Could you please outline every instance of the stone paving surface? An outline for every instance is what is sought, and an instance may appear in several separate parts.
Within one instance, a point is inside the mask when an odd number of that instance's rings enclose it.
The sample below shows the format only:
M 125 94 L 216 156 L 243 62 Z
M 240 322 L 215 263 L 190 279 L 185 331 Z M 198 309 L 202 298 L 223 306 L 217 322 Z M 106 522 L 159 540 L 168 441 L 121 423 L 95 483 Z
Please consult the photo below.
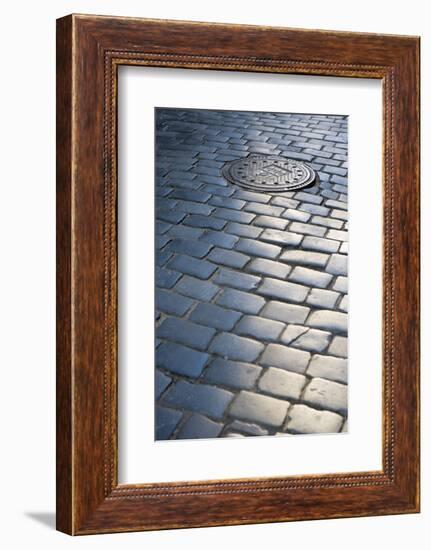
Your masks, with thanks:
M 335 115 L 307 115 L 252 112 L 169 109 L 156 109 L 156 439 L 179 439 L 340 432 L 347 430 L 347 117 Z M 320 183 L 297 192 L 265 193 L 250 191 L 230 183 L 221 176 L 221 169 L 226 162 L 247 156 L 251 153 L 279 155 L 305 161 L 318 172 Z

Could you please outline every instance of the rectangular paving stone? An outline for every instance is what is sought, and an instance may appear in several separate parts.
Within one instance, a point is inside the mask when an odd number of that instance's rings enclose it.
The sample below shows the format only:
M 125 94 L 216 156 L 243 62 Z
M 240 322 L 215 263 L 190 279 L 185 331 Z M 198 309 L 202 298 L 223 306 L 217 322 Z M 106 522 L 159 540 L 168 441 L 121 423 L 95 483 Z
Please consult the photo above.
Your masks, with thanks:
M 256 216 L 255 214 L 223 208 L 216 208 L 212 215 L 216 218 L 221 218 L 224 220 L 236 222 L 240 223 L 249 224 Z
M 250 314 L 257 314 L 261 310 L 265 303 L 265 300 L 261 297 L 248 292 L 244 292 L 239 290 L 227 288 L 221 292 L 216 301 L 217 304 L 223 306 Z
M 265 229 L 259 237 L 259 239 L 275 244 L 283 246 L 298 246 L 304 236 L 298 234 L 287 231 L 282 231 L 275 229 Z
M 209 243 L 218 247 L 232 249 L 236 242 L 238 241 L 239 237 L 224 232 L 208 230 L 205 234 L 202 235 L 201 240 Z
M 307 376 L 322 378 L 342 383 L 347 384 L 347 361 L 344 359 L 326 355 L 314 355 L 307 370 Z
M 347 411 L 347 386 L 339 383 L 330 381 L 320 378 L 313 378 L 306 388 L 303 395 L 303 399 L 306 403 L 316 407 L 346 415 Z
M 174 224 L 178 224 L 186 217 L 186 213 L 173 210 L 165 209 L 161 208 L 157 208 L 156 213 L 156 219 L 160 221 L 160 220 L 166 222 Z
M 341 229 L 343 224 L 344 223 L 340 220 L 333 219 L 328 217 L 324 217 L 315 215 L 310 222 L 316 225 L 320 225 L 331 228 L 336 229 Z
M 322 197 L 318 196 L 319 195 L 314 195 L 310 193 L 302 192 L 297 192 L 295 195 L 295 199 L 301 201 L 303 201 L 316 204 L 318 205 L 322 203 L 323 201 Z
M 347 241 L 348 239 L 348 232 L 346 231 L 342 231 L 333 229 L 329 229 L 329 230 L 326 236 L 328 239 L 332 239 L 340 241 Z
M 340 292 L 345 293 L 347 293 L 348 289 L 348 278 L 344 276 L 338 276 L 334 284 L 333 289 Z
M 208 279 L 215 271 L 218 268 L 206 260 L 201 260 L 193 258 L 188 256 L 182 255 L 177 255 L 172 258 L 167 265 L 168 268 L 190 275 L 197 277 L 201 279 Z
M 340 244 L 336 241 L 330 240 L 323 238 L 316 237 L 310 236 L 305 236 L 302 244 L 302 248 L 310 250 L 313 250 L 328 253 L 332 253 L 336 252 L 339 248 Z
M 197 258 L 202 258 L 206 256 L 213 246 L 211 244 L 196 240 L 192 240 L 177 238 L 175 238 L 167 245 L 167 249 L 171 252 L 178 254 L 183 254 Z
M 332 335 L 330 332 L 314 329 L 310 329 L 305 332 L 292 342 L 289 344 L 293 347 L 315 353 L 316 352 L 321 353 L 328 347 L 332 337 Z
M 155 412 L 155 424 L 156 428 L 155 433 L 155 440 L 165 440 L 169 439 L 172 434 L 177 426 L 182 416 L 181 412 L 173 409 L 157 406 Z
M 271 278 L 264 278 L 263 282 L 258 289 L 258 293 L 269 297 L 279 299 L 285 301 L 292 301 L 298 303 L 300 303 L 304 301 L 309 291 L 307 287 L 300 285 Z
M 277 257 L 281 252 L 281 248 L 277 246 L 265 243 L 260 242 L 255 240 L 245 238 L 241 238 L 235 246 L 235 250 L 251 255 L 266 258 L 273 259 Z M 267 231 L 275 231 L 273 230 L 264 230 Z
M 223 286 L 228 286 L 236 289 L 243 290 L 251 290 L 257 288 L 258 284 L 260 283 L 261 279 L 260 277 L 242 272 L 226 269 L 221 268 L 214 277 L 214 282 Z
M 226 390 L 203 384 L 194 384 L 186 381 L 180 380 L 169 389 L 163 399 L 163 403 L 178 408 L 207 415 L 213 418 L 218 419 L 222 418 L 224 413 L 234 396 L 234 394 Z
M 177 439 L 202 439 L 218 437 L 223 428 L 223 424 L 212 420 L 199 414 L 194 414 L 191 415 L 178 432 Z
M 156 309 L 165 313 L 180 316 L 184 315 L 190 308 L 194 304 L 193 300 L 172 292 L 164 291 L 166 290 L 157 289 L 155 299 L 156 297 Z
M 340 294 L 331 290 L 317 289 L 313 288 L 307 298 L 307 304 L 310 304 L 312 306 L 327 309 L 333 308 Z
M 311 218 L 311 214 L 310 213 L 301 211 L 296 209 L 288 208 L 283 212 L 282 217 L 283 218 L 294 221 L 297 221 L 305 223 Z
M 257 214 L 275 217 L 280 216 L 284 209 L 283 207 L 259 203 L 249 202 L 244 208 L 245 211 L 250 212 Z
M 185 224 L 193 227 L 206 228 L 217 230 L 221 230 L 226 225 L 226 221 L 221 219 L 214 218 L 213 216 L 205 216 L 196 214 L 188 215 L 184 221 Z
M 245 434 L 249 436 L 255 436 L 268 435 L 268 430 L 267 430 L 256 424 L 245 422 L 239 420 L 235 420 L 228 425 L 230 429 L 240 433 Z
M 343 417 L 333 412 L 317 410 L 302 404 L 295 404 L 290 410 L 288 414 L 287 428 L 289 432 L 294 434 L 333 433 L 338 433 L 343 423 Z
M 332 275 L 311 269 L 306 268 L 302 267 L 295 267 L 291 274 L 289 276 L 289 280 L 299 283 L 305 284 L 313 287 L 324 288 L 328 286 L 332 279 Z
M 257 192 L 246 191 L 238 189 L 235 192 L 233 196 L 236 198 L 243 200 L 264 203 L 268 203 L 271 199 L 271 195 L 266 194 Z
M 213 212 L 214 208 L 205 204 L 195 202 L 178 200 L 175 206 L 175 211 L 182 212 L 189 214 L 195 214 L 208 216 Z
M 160 338 L 179 343 L 200 350 L 206 350 L 216 331 L 213 328 L 205 327 L 187 320 L 170 317 L 165 319 L 161 325 L 156 330 L 157 336 Z
M 288 196 L 276 196 L 271 199 L 271 204 L 273 205 L 291 209 L 295 209 L 298 205 L 299 201 L 293 199 Z M 285 217 L 283 212 L 282 217 Z
M 182 225 L 177 225 L 171 226 L 169 232 L 169 236 L 172 238 L 191 239 L 189 240 L 199 239 L 204 232 L 204 230 L 200 228 L 190 227 L 180 224 Z
M 306 251 L 296 249 L 298 250 L 288 250 L 282 253 L 280 257 L 280 261 L 296 264 L 309 266 L 316 267 L 325 267 L 329 259 L 329 255 L 322 253 Z
M 178 199 L 188 201 L 206 203 L 211 197 L 210 193 L 199 190 L 175 189 L 170 193 L 169 198 Z
M 260 365 L 276 367 L 302 374 L 306 371 L 310 358 L 310 352 L 299 350 L 286 346 L 278 344 L 274 344 L 270 343 L 266 348 L 260 360 Z
M 266 259 L 260 258 L 256 258 L 248 265 L 247 269 L 252 272 L 258 273 L 281 279 L 285 279 L 290 271 L 291 267 L 287 265 L 283 264 L 278 261 L 274 261 Z
M 252 422 L 256 422 L 273 427 L 280 427 L 284 422 L 290 403 L 287 401 L 246 391 L 241 391 L 232 404 L 229 411 L 229 415 L 234 418 Z
M 328 310 L 319 310 L 311 313 L 311 314 L 307 321 L 307 325 L 317 328 L 325 329 L 330 331 L 335 332 L 347 333 L 348 327 L 348 318 L 347 314 L 339 312 Z
M 207 257 L 207 259 L 220 265 L 237 268 L 242 268 L 250 259 L 250 257 L 235 250 L 229 250 L 221 248 L 215 247 Z M 238 245 L 237 243 L 236 247 L 237 249 Z
M 174 290 L 181 294 L 185 295 L 189 297 L 204 301 L 209 301 L 216 295 L 219 290 L 218 286 L 209 281 L 203 281 L 199 279 L 185 275 L 184 275 L 174 288 Z
M 324 216 L 328 215 L 330 210 L 329 209 L 319 205 L 307 203 L 301 203 L 299 209 L 305 212 L 316 215 Z
M 226 232 L 236 235 L 251 238 L 256 238 L 262 233 L 263 229 L 256 227 L 233 222 L 228 223 L 225 229 Z
M 200 352 L 185 346 L 169 342 L 165 342 L 160 345 L 156 352 L 156 365 L 161 368 L 173 373 L 186 376 L 193 378 L 197 378 L 202 372 L 209 357 L 208 354 Z
M 303 388 L 305 386 L 307 379 L 305 376 L 295 373 L 271 367 L 270 366 L 260 379 L 258 385 L 260 390 L 266 393 L 269 393 L 278 397 L 282 397 L 295 400 L 299 399 Z
M 339 309 L 345 312 L 349 311 L 348 310 L 348 296 L 346 295 L 344 295 L 338 306 Z
M 333 209 L 330 215 L 334 218 L 340 219 L 344 221 L 347 221 L 348 217 L 348 212 L 344 210 L 338 209 Z
M 280 322 L 259 317 L 254 316 L 244 315 L 235 328 L 235 332 L 240 335 L 254 338 L 260 341 L 276 341 L 281 333 L 285 329 L 285 324 Z
M 218 358 L 213 361 L 205 372 L 205 378 L 206 382 L 213 384 L 231 387 L 237 389 L 249 389 L 253 388 L 262 371 L 262 368 L 249 363 L 237 362 L 225 360 L 221 358 Z
M 237 199 L 224 197 L 215 196 L 207 203 L 213 206 L 227 208 L 236 210 L 240 210 L 246 203 L 245 201 Z
M 348 343 L 347 338 L 340 336 L 335 336 L 327 352 L 332 355 L 347 358 L 348 350 Z
M 255 361 L 262 351 L 264 347 L 261 343 L 255 341 L 248 338 L 241 337 L 230 333 L 223 332 L 216 335 L 211 344 L 209 349 L 211 353 L 214 353 L 226 358 L 239 361 L 247 362 L 251 362 Z
M 212 304 L 199 303 L 191 313 L 190 318 L 194 322 L 225 331 L 231 330 L 237 322 L 241 316 L 241 313 L 236 311 L 231 310 Z
M 347 276 L 348 260 L 347 256 L 338 254 L 332 254 L 325 270 L 335 275 L 340 275 Z
M 319 237 L 323 237 L 326 233 L 327 229 L 323 227 L 309 224 L 305 224 L 298 222 L 292 222 L 289 227 L 290 231 L 297 233 L 315 236 Z
M 155 282 L 157 287 L 162 288 L 168 289 L 172 288 L 181 276 L 181 273 L 167 269 L 161 268 L 156 266 Z
M 345 210 L 349 209 L 348 208 L 347 203 L 341 201 L 331 200 L 327 200 L 325 203 L 325 205 L 329 208 Z
M 172 379 L 158 369 L 155 369 L 155 394 L 157 400 L 169 385 L 171 383 Z
M 258 226 L 281 230 L 284 230 L 288 223 L 287 221 L 276 217 L 264 215 L 260 215 L 255 219 L 253 223 Z

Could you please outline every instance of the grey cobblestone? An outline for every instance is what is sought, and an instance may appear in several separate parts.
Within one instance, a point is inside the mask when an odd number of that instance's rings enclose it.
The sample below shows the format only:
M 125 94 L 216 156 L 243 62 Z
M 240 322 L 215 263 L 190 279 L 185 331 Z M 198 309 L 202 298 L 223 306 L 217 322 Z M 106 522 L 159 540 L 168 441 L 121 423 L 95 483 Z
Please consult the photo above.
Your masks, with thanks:
M 253 314 L 257 314 L 261 310 L 265 303 L 264 299 L 251 293 L 245 292 L 238 290 L 227 288 L 225 288 L 216 300 L 217 304 L 235 309 L 244 313 Z
M 344 293 L 347 293 L 348 289 L 348 281 L 347 277 L 342 276 L 338 276 L 333 286 L 334 290 Z
M 322 253 L 313 252 L 300 250 L 289 250 L 280 255 L 280 260 L 285 262 L 290 263 L 315 267 L 325 267 L 329 259 L 329 255 Z
M 289 275 L 289 279 L 294 282 L 303 284 L 314 287 L 321 288 L 326 288 L 329 284 L 333 278 L 330 274 L 323 272 L 303 267 L 295 267 L 291 274 Z
M 291 271 L 291 267 L 282 263 L 266 259 L 256 258 L 249 264 L 248 269 L 253 272 L 281 279 L 285 279 L 290 271 Z
M 264 374 L 259 381 L 259 387 L 263 392 L 271 394 L 278 397 L 284 397 L 290 399 L 299 399 L 303 388 L 307 380 L 305 376 L 295 373 L 271 367 Z
M 262 351 L 264 347 L 261 343 L 255 341 L 248 338 L 241 337 L 233 334 L 224 332 L 225 333 L 218 333 L 212 342 L 209 349 L 213 353 L 228 359 L 245 362 L 250 362 L 255 361 Z
M 157 406 L 155 411 L 156 421 L 156 439 L 169 439 L 179 422 L 181 418 L 182 412 L 170 409 L 159 406 Z
M 329 348 L 328 352 L 332 355 L 341 357 L 346 358 L 348 350 L 347 345 L 347 338 L 339 336 L 335 336 Z
M 287 221 L 282 219 L 271 216 L 263 215 L 259 215 L 254 221 L 254 225 L 273 229 L 284 230 L 288 223 Z
M 194 322 L 220 330 L 227 331 L 232 329 L 241 316 L 241 313 L 218 306 L 214 304 L 199 303 L 191 313 L 190 318 Z
M 242 268 L 250 260 L 249 256 L 233 250 L 228 250 L 221 248 L 214 248 L 211 252 L 207 257 L 210 261 L 217 263 L 217 264 L 235 268 Z
M 307 317 L 310 310 L 309 308 L 297 305 L 283 303 L 276 301 L 269 301 L 261 312 L 261 316 L 271 319 L 281 321 L 287 323 L 303 323 Z
M 307 370 L 307 375 L 326 379 L 347 384 L 347 361 L 344 359 L 330 356 L 314 355 Z
M 240 238 L 239 242 L 236 244 L 235 249 L 250 255 L 257 256 L 263 258 L 273 259 L 277 257 L 281 252 L 281 248 L 272 244 L 262 243 L 258 241 L 250 239 L 244 238 Z M 263 234 L 264 234 L 268 231 L 276 231 L 274 230 L 265 230 Z
M 300 235 L 291 232 L 285 231 L 280 231 L 276 229 L 265 229 L 259 237 L 260 239 L 277 245 L 284 246 L 294 246 L 299 245 L 303 237 Z M 268 255 L 264 257 L 269 257 Z M 271 257 L 276 257 L 275 255 Z
M 264 278 L 263 282 L 258 289 L 259 293 L 268 297 L 286 301 L 291 301 L 295 303 L 300 303 L 304 301 L 310 289 L 301 285 L 270 278 Z
M 292 232 L 320 237 L 324 236 L 326 232 L 326 228 L 320 226 L 308 224 L 297 222 L 292 222 L 289 227 Z
M 336 292 L 330 290 L 326 290 L 313 288 L 307 298 L 307 304 L 324 309 L 333 308 L 340 294 Z
M 157 366 L 173 373 L 193 378 L 197 378 L 201 374 L 208 359 L 208 354 L 197 351 L 182 345 L 167 342 L 161 344 L 157 350 L 156 355 L 156 362 Z
M 281 333 L 285 326 L 283 323 L 276 321 L 254 316 L 245 315 L 238 324 L 235 329 L 237 334 L 254 338 L 260 341 L 276 341 Z
M 157 331 L 158 337 L 167 339 L 171 341 L 186 345 L 199 350 L 206 350 L 215 333 L 215 330 L 211 328 L 202 326 L 187 320 L 172 317 L 164 320 Z
M 337 332 L 347 333 L 347 315 L 344 313 L 337 312 L 329 310 L 320 310 L 312 313 L 308 319 L 307 324 L 313 327 L 324 329 Z
M 285 419 L 290 404 L 287 400 L 282 400 L 246 391 L 241 391 L 234 401 L 230 409 L 230 415 L 239 419 L 252 422 L 256 422 L 273 427 L 281 427 Z
M 319 378 L 313 378 L 305 390 L 303 396 L 304 401 L 312 406 L 316 406 L 328 410 L 338 412 L 343 415 L 345 415 L 347 411 L 347 386 L 345 385 Z
M 208 281 L 203 281 L 199 279 L 185 275 L 181 279 L 176 285 L 174 290 L 183 295 L 200 300 L 207 301 L 211 300 L 219 290 L 218 286 Z
M 241 290 L 251 290 L 257 288 L 257 287 L 261 280 L 261 278 L 254 275 L 247 274 L 242 272 L 221 268 L 214 277 L 214 282 L 226 286 Z
M 277 344 L 269 344 L 266 348 L 260 360 L 261 365 L 276 367 L 303 374 L 306 370 L 310 359 L 310 353 L 308 352 Z
M 224 232 L 208 230 L 205 234 L 202 235 L 201 240 L 209 243 L 215 246 L 230 249 L 232 249 L 236 242 L 238 241 L 239 237 L 225 233 Z
M 240 389 L 252 389 L 261 373 L 262 368 L 252 364 L 246 363 L 240 363 L 217 358 L 211 363 L 210 367 L 206 370 L 205 377 L 206 381 L 215 384 Z
M 304 238 L 302 245 L 305 249 L 318 251 L 328 253 L 334 253 L 339 249 L 340 245 L 339 243 L 335 241 L 317 237 L 308 236 Z
M 254 226 L 250 226 L 238 223 L 232 222 L 227 225 L 226 230 L 229 233 L 240 236 L 251 238 L 256 238 L 262 233 L 263 229 Z
M 331 333 L 325 331 L 310 329 L 303 334 L 298 337 L 294 342 L 290 344 L 293 347 L 312 352 L 317 352 L 321 353 L 327 348 L 330 342 L 331 338 Z
M 325 433 L 335 433 L 339 432 L 343 422 L 343 417 L 333 412 L 317 410 L 301 404 L 295 404 L 289 412 L 287 426 L 288 430 L 292 433 L 302 434 Z
M 211 438 L 217 437 L 223 429 L 223 424 L 213 421 L 206 417 L 198 414 L 192 414 L 181 428 L 178 434 L 178 439 L 188 439 Z
M 234 394 L 226 390 L 203 384 L 193 384 L 186 381 L 180 380 L 171 387 L 164 396 L 163 403 L 179 409 L 184 409 L 206 415 L 216 419 L 221 419 L 225 411 L 232 400 Z
M 165 313 L 180 316 L 184 315 L 190 308 L 193 305 L 193 301 L 191 299 L 184 297 L 172 292 L 168 292 L 161 289 L 160 288 L 156 294 L 156 309 L 161 311 Z

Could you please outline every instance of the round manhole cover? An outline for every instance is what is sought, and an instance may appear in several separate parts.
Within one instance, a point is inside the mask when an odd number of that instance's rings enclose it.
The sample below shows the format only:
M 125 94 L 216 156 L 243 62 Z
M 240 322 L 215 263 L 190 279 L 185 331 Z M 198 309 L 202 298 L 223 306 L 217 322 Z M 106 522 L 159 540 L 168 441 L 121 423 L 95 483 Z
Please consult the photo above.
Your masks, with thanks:
M 225 178 L 232 183 L 255 190 L 269 192 L 283 192 L 307 187 L 313 184 L 316 180 L 316 173 L 311 167 L 302 162 L 284 157 L 268 155 L 251 155 L 247 157 L 226 163 L 222 169 L 222 173 Z

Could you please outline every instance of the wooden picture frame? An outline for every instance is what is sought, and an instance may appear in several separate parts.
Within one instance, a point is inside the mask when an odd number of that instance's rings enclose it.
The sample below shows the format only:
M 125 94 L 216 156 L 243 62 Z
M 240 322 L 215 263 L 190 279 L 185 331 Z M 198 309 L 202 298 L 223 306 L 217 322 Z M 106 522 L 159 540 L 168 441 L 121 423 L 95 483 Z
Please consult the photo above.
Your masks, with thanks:
M 92 16 L 72 15 L 57 20 L 57 529 L 72 535 L 97 533 L 408 513 L 419 512 L 419 38 L 415 37 Z M 252 479 L 134 485 L 118 485 L 117 468 L 117 243 L 116 238 L 117 154 L 117 70 L 120 65 L 171 67 L 381 79 L 383 85 L 384 165 L 383 368 L 383 469 L 378 471 Z

